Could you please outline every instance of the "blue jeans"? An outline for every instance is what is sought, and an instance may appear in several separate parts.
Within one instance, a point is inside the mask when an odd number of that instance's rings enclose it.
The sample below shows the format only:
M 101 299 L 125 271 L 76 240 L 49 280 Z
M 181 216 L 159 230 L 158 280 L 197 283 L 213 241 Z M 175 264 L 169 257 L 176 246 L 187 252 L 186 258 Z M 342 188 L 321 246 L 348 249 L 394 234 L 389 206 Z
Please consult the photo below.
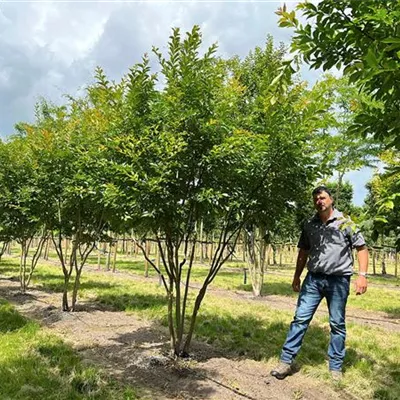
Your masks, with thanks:
M 331 329 L 328 353 L 329 361 L 329 369 L 340 371 L 342 367 L 345 351 L 346 328 L 345 325 L 345 309 L 349 292 L 350 280 L 350 276 L 340 276 L 321 274 L 317 274 L 308 272 L 308 273 L 302 285 L 297 304 L 296 312 L 288 333 L 281 355 L 281 361 L 291 364 L 301 347 L 304 336 L 316 310 L 322 299 L 326 296 L 329 313 L 330 331 Z

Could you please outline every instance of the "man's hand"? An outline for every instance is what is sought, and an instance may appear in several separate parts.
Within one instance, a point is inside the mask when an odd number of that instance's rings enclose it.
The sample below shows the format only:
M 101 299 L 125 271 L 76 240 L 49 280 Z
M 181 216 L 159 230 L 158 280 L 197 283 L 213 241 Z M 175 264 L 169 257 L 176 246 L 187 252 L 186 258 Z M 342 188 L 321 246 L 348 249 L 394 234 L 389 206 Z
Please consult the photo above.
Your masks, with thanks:
M 292 283 L 292 288 L 294 292 L 300 292 L 301 283 L 301 279 L 296 277 L 294 277 Z
M 356 295 L 360 295 L 364 294 L 367 290 L 367 279 L 365 276 L 359 275 L 355 282 L 355 289 Z

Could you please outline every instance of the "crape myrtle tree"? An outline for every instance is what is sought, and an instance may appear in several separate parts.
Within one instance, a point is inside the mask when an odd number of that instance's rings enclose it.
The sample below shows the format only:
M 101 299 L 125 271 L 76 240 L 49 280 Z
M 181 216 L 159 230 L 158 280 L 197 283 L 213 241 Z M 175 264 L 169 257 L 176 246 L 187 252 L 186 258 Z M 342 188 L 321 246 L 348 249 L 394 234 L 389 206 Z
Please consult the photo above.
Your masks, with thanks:
M 230 119 L 248 135 L 256 148 L 249 149 L 249 161 L 253 155 L 260 158 L 244 169 L 246 178 L 250 180 L 243 186 L 245 193 L 239 194 L 242 200 L 248 200 L 251 205 L 242 231 L 254 296 L 260 296 L 263 286 L 267 250 L 273 236 L 280 230 L 287 219 L 301 202 L 314 175 L 312 157 L 313 153 L 312 134 L 317 121 L 315 109 L 310 113 L 307 106 L 315 107 L 316 102 L 308 103 L 305 97 L 306 88 L 303 82 L 293 80 L 291 75 L 280 75 L 286 51 L 283 45 L 275 49 L 272 37 L 268 37 L 264 48 L 256 47 L 243 61 L 236 57 L 229 61 L 230 70 L 241 91 L 237 107 L 240 111 L 240 115 Z M 237 178 L 233 176 L 232 186 L 236 185 Z
M 25 136 L 21 134 L 17 134 L 6 143 L 0 142 L 0 182 L 0 234 L 4 244 L 13 240 L 17 241 L 21 247 L 20 260 L 20 270 L 19 275 L 21 292 L 25 293 L 29 284 L 38 261 L 45 241 L 47 237 L 47 228 L 40 218 L 44 208 L 40 200 L 40 183 L 37 178 L 31 152 Z M 37 247 L 33 247 L 34 237 L 38 237 Z M 31 257 L 28 252 L 33 248 L 33 253 Z
M 70 98 L 68 106 L 56 107 L 43 101 L 38 106 L 36 125 L 25 125 L 25 130 L 29 132 L 31 150 L 38 166 L 36 171 L 43 195 L 41 199 L 46 208 L 40 219 L 50 231 L 52 241 L 61 264 L 64 279 L 62 305 L 64 311 L 76 310 L 77 296 L 83 267 L 88 257 L 95 247 L 96 242 L 107 237 L 107 211 L 106 198 L 108 178 L 106 161 L 103 156 L 104 143 L 106 139 L 103 134 L 109 123 L 106 114 L 108 108 L 95 105 L 90 96 L 95 97 L 88 88 L 88 95 L 84 98 L 77 100 Z M 72 242 L 68 253 L 63 243 L 67 238 Z M 72 297 L 70 303 L 68 295 L 72 285 Z
M 297 191 L 307 184 L 312 167 L 307 168 L 311 160 L 304 149 L 307 141 L 305 130 L 290 128 L 295 100 L 298 96 L 295 92 L 288 95 L 278 82 L 265 87 L 264 99 L 260 99 L 259 108 L 265 107 L 265 117 L 256 128 L 246 121 L 245 96 L 246 87 L 231 70 L 231 65 L 215 57 L 216 45 L 202 51 L 200 30 L 196 25 L 184 38 L 178 29 L 174 29 L 169 41 L 167 55 L 163 55 L 158 49 L 154 49 L 162 73 L 156 76 L 151 74 L 148 59 L 133 67 L 125 79 L 126 87 L 122 121 L 114 131 L 114 166 L 113 181 L 117 189 L 115 193 L 123 199 L 120 213 L 132 215 L 130 222 L 137 233 L 143 237 L 150 235 L 156 238 L 161 259 L 160 267 L 143 252 L 148 261 L 159 273 L 168 297 L 168 322 L 173 353 L 180 357 L 188 354 L 197 316 L 208 287 L 212 283 L 221 267 L 232 254 L 243 227 L 258 216 L 264 206 L 273 212 L 285 208 Z M 200 225 L 207 232 L 214 231 L 217 241 L 207 274 L 198 292 L 194 296 L 190 291 L 190 282 Z M 290 77 L 282 76 L 282 81 L 287 87 Z M 156 79 L 160 79 L 160 88 L 156 88 Z

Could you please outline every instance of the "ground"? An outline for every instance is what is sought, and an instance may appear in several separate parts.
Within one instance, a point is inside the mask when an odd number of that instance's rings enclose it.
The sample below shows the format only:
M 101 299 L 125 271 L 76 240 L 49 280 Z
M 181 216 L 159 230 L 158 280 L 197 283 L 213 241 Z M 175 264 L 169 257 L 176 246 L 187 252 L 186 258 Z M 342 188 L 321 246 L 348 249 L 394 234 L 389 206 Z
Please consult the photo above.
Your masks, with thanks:
M 44 328 L 58 335 L 77 350 L 85 361 L 98 365 L 113 377 L 125 383 L 140 388 L 139 392 L 144 399 L 221 399 L 228 400 L 251 399 L 264 400 L 269 399 L 290 400 L 352 399 L 351 395 L 330 384 L 321 385 L 321 381 L 317 381 L 299 371 L 283 381 L 279 381 L 269 375 L 272 363 L 259 362 L 228 354 L 204 343 L 194 342 L 192 348 L 192 359 L 185 361 L 174 361 L 168 357 L 168 333 L 164 327 L 131 314 L 109 310 L 89 300 L 82 302 L 79 312 L 67 313 L 60 311 L 60 294 L 33 289 L 26 295 L 19 294 L 19 283 L 3 276 L 0 280 L 0 296 L 5 298 L 15 305 L 19 312 L 40 322 Z M 293 311 L 295 300 L 279 296 L 269 296 L 255 300 L 247 292 L 233 292 L 222 290 L 213 290 L 214 295 L 246 298 L 250 301 L 262 301 L 275 308 Z M 357 323 L 383 326 L 388 329 L 400 332 L 400 325 L 396 320 L 390 319 L 383 313 L 361 312 L 357 310 Z M 355 315 L 350 311 L 348 317 L 355 320 Z M 127 273 L 127 279 L 139 279 Z M 100 273 L 89 269 L 86 273 Z

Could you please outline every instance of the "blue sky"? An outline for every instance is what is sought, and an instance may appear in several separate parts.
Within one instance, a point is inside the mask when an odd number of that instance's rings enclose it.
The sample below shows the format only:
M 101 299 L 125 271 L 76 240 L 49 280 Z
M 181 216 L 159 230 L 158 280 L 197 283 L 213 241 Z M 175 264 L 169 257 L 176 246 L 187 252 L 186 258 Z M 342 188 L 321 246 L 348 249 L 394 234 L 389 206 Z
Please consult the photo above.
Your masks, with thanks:
M 139 61 L 144 53 L 150 53 L 153 44 L 163 50 L 173 27 L 179 27 L 184 31 L 190 30 L 195 23 L 201 26 L 205 47 L 217 41 L 219 45 L 219 56 L 228 57 L 236 54 L 243 57 L 256 46 L 262 46 L 268 34 L 272 34 L 276 42 L 290 43 L 291 30 L 278 28 L 275 10 L 284 3 L 279 1 L 251 2 L 201 2 L 191 1 L 187 2 L 147 1 L 137 2 L 47 1 L 21 3 L 10 0 L 0 2 L 0 136 L 5 137 L 12 133 L 14 124 L 19 121 L 32 121 L 34 117 L 34 105 L 41 96 L 55 102 L 62 102 L 65 94 L 75 95 L 91 81 L 95 66 L 100 65 L 111 79 L 120 79 L 132 65 Z M 364 186 L 372 174 L 371 170 L 362 170 L 346 175 L 355 188 L 355 203 L 361 205 L 366 193 Z M 308 70 L 304 67 L 302 77 L 313 84 L 320 76 L 321 72 Z M 296 2 L 287 1 L 292 8 Z

